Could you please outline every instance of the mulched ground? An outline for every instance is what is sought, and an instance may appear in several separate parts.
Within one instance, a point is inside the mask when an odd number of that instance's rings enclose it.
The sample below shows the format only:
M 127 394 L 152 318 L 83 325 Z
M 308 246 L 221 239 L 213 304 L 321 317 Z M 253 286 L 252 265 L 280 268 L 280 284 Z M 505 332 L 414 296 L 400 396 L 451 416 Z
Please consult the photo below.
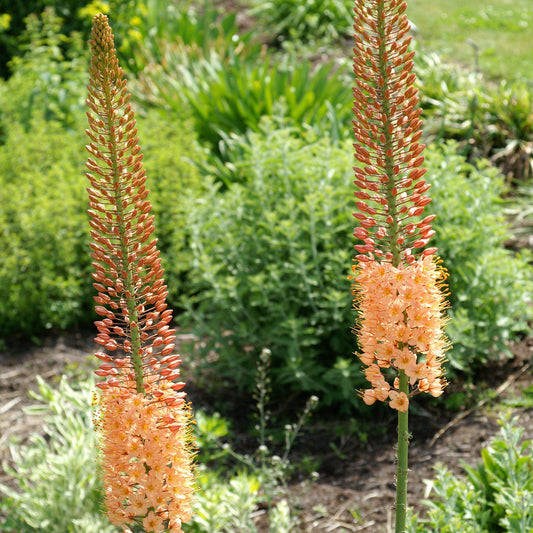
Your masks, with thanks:
M 314 417 L 305 428 L 294 450 L 294 460 L 310 455 L 319 461 L 318 480 L 294 480 L 291 484 L 292 500 L 300 510 L 300 532 L 344 533 L 355 532 L 388 533 L 392 521 L 394 496 L 396 417 L 388 413 L 369 430 L 366 442 L 360 440 L 355 433 L 342 435 L 334 431 L 335 425 Z M 412 437 L 410 452 L 409 503 L 416 507 L 425 494 L 426 487 L 423 480 L 433 477 L 433 464 L 441 461 L 456 473 L 461 473 L 461 461 L 474 465 L 478 462 L 480 451 L 498 431 L 498 410 L 492 407 L 501 399 L 518 395 L 522 389 L 533 383 L 532 371 L 528 367 L 533 355 L 533 339 L 525 339 L 513 347 L 514 359 L 491 364 L 477 378 L 478 390 L 500 390 L 498 397 L 469 411 L 444 413 L 428 404 L 410 411 L 410 427 Z M 8 443 L 12 437 L 25 438 L 32 432 L 40 431 L 41 421 L 24 413 L 23 408 L 33 402 L 26 392 L 36 389 L 35 375 L 40 375 L 48 381 L 57 380 L 67 365 L 85 366 L 94 349 L 91 332 L 79 332 L 67 335 L 51 335 L 41 338 L 39 345 L 20 340 L 0 355 L 0 464 L 9 459 Z M 527 438 L 533 438 L 533 410 L 516 409 Z M 193 404 L 202 405 L 212 400 L 190 382 L 189 396 Z M 257 521 L 260 526 L 266 523 L 266 510 L 258 509 Z M 236 434 L 237 445 L 251 441 L 250 435 Z M 0 482 L 10 481 L 0 469 Z M 233 426 L 245 428 L 248 422 L 243 420 Z M 337 454 L 330 445 L 332 441 L 337 448 Z

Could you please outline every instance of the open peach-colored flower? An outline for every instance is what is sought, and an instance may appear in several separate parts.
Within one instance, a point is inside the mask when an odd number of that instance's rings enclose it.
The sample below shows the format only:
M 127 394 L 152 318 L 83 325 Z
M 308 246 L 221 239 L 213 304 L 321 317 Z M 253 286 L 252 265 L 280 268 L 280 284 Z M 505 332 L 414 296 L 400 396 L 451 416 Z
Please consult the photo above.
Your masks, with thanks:
M 408 411 L 409 404 L 409 400 L 407 396 L 404 392 L 390 391 L 389 394 L 390 401 L 389 403 L 390 407 L 399 411 L 404 412 Z
M 407 373 L 412 392 L 428 392 L 433 395 L 441 394 L 444 382 L 442 376 L 442 361 L 447 342 L 443 333 L 445 301 L 440 289 L 445 273 L 430 256 L 424 256 L 407 264 L 401 264 L 397 268 L 388 263 L 374 261 L 360 262 L 354 273 L 356 303 L 360 311 L 360 318 L 357 328 L 361 350 L 360 359 L 366 367 L 364 372 L 367 379 L 371 384 L 373 392 L 363 393 L 363 400 L 367 403 L 373 400 L 387 401 L 393 406 L 390 394 L 382 384 L 390 378 L 381 371 L 390 368 Z M 396 384 L 392 383 L 392 387 L 398 392 Z M 422 385 L 417 383 L 421 380 L 425 380 Z M 384 285 L 390 289 L 383 291 Z

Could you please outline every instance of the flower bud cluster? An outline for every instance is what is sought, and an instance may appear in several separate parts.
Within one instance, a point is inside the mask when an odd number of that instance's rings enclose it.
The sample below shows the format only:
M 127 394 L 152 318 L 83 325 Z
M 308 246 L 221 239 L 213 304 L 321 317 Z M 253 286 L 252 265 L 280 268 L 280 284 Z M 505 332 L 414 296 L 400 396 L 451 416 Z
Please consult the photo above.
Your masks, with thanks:
M 422 134 L 417 90 L 414 86 L 415 76 L 412 72 L 414 52 L 407 51 L 411 38 L 408 34 L 410 25 L 405 14 L 406 4 L 400 0 L 355 0 L 354 36 L 355 40 L 353 67 L 355 76 L 353 122 L 355 157 L 359 164 L 355 167 L 356 203 L 358 210 L 354 215 L 360 224 L 353 234 L 363 242 L 355 246 L 360 261 L 368 261 L 374 258 L 383 259 L 397 264 L 400 260 L 407 263 L 413 262 L 417 254 L 430 255 L 435 252 L 436 248 L 425 248 L 434 232 L 431 227 L 433 215 L 422 218 L 425 206 L 432 200 L 426 193 L 431 186 L 422 178 L 426 171 L 422 166 L 424 145 L 418 142 Z

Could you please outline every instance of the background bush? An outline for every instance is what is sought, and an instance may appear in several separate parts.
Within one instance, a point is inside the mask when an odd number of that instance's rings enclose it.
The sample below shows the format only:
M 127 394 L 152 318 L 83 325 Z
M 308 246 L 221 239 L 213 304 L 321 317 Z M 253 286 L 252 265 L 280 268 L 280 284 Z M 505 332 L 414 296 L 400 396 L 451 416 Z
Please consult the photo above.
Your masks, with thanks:
M 321 391 L 329 402 L 342 384 L 347 399 L 355 383 L 355 362 L 351 360 L 349 327 L 352 320 L 349 282 L 351 217 L 347 202 L 350 180 L 351 152 L 348 146 L 341 148 L 311 132 L 301 138 L 297 130 L 286 128 L 277 129 L 273 121 L 265 120 L 260 133 L 249 133 L 249 145 L 244 139 L 238 151 L 239 159 L 229 161 L 235 168 L 235 182 L 224 194 L 214 190 L 211 196 L 198 200 L 190 215 L 191 245 L 194 257 L 189 281 L 197 287 L 199 308 L 195 314 L 192 325 L 221 345 L 218 371 L 249 388 L 253 387 L 256 355 L 264 346 L 271 349 L 275 371 L 271 381 L 285 390 Z M 336 383 L 334 392 L 327 386 Z M 336 361 L 341 368 L 334 370 Z
M 251 7 L 250 12 L 258 18 L 261 23 L 268 27 L 269 35 L 280 41 L 289 40 L 314 41 L 322 39 L 333 41 L 351 35 L 353 20 L 353 2 L 349 0 L 249 0 Z
M 0 149 L 0 239 L 2 243 L 2 260 L 0 264 L 0 285 L 4 288 L 0 302 L 0 336 L 15 333 L 37 333 L 45 328 L 57 327 L 65 328 L 90 315 L 91 284 L 89 275 L 88 238 L 88 226 L 86 212 L 86 197 L 82 147 L 86 143 L 81 127 L 78 133 L 69 133 L 57 122 L 34 118 L 31 122 L 29 131 L 16 122 L 11 125 L 7 139 Z
M 436 234 L 435 243 L 450 275 L 449 281 L 450 322 L 446 328 L 454 347 L 447 353 L 452 367 L 467 371 L 473 371 L 475 365 L 483 364 L 504 354 L 511 356 L 507 343 L 518 333 L 528 331 L 527 319 L 531 318 L 532 309 L 533 279 L 530 265 L 531 255 L 525 251 L 516 255 L 504 247 L 510 233 L 501 199 L 505 189 L 503 179 L 496 169 L 481 161 L 473 165 L 466 162 L 464 156 L 458 155 L 456 142 L 430 147 L 426 152 L 428 171 L 433 201 L 429 208 L 439 215 L 434 223 Z
M 162 63 L 149 65 L 140 77 L 138 85 L 142 100 L 148 104 L 176 111 L 186 105 L 191 107 L 199 138 L 208 143 L 220 155 L 222 142 L 230 135 L 246 133 L 248 129 L 257 130 L 262 116 L 277 116 L 282 113 L 296 126 L 309 125 L 316 126 L 339 138 L 343 129 L 351 118 L 351 89 L 333 63 L 326 63 L 313 66 L 310 61 L 302 61 L 295 55 L 265 53 L 265 49 L 252 45 L 241 46 L 224 56 L 213 48 L 207 53 L 201 53 L 179 44 L 168 44 Z
M 89 239 L 85 169 L 85 124 L 80 121 L 76 132 L 69 132 L 57 121 L 34 118 L 27 129 L 17 122 L 12 124 L 4 144 L 0 146 L 0 239 L 3 245 L 0 266 L 0 285 L 6 289 L 0 302 L 0 336 L 27 333 L 37 334 L 44 329 L 55 328 L 65 329 L 79 323 L 87 323 L 93 315 L 93 291 L 90 274 Z M 163 254 L 172 245 L 174 257 L 171 263 L 165 256 L 165 266 L 170 266 L 168 276 L 176 301 L 183 289 L 181 281 L 187 246 L 184 233 L 186 222 L 183 210 L 188 196 L 203 187 L 196 167 L 183 158 L 194 153 L 194 137 L 190 123 L 177 117 L 173 122 L 165 120 L 157 113 L 152 113 L 139 122 L 139 127 L 154 208 L 157 218 L 156 230 Z
M 229 166 L 234 169 L 234 182 L 226 192 L 214 192 L 196 203 L 190 215 L 191 245 L 194 255 L 190 283 L 197 286 L 197 307 L 192 324 L 200 334 L 213 340 L 207 347 L 217 353 L 216 371 L 251 391 L 253 384 L 253 363 L 263 346 L 272 349 L 273 385 L 279 395 L 286 395 L 288 390 L 320 392 L 326 405 L 335 402 L 345 407 L 358 403 L 353 389 L 362 383 L 349 330 L 356 317 L 351 309 L 348 279 L 353 245 L 350 197 L 353 193 L 349 143 L 340 146 L 310 131 L 301 139 L 291 128 L 278 128 L 273 120 L 264 121 L 261 133 L 250 133 L 247 140 L 235 145 Z M 451 144 L 427 150 L 428 175 L 433 183 L 433 211 L 439 214 L 435 226 L 437 233 L 434 242 L 450 275 L 452 321 L 448 332 L 454 346 L 447 355 L 454 367 L 463 369 L 500 357 L 513 333 L 526 330 L 532 279 L 527 255 L 514 256 L 502 246 L 509 234 L 505 226 L 500 198 L 503 180 L 485 164 L 471 166 Z

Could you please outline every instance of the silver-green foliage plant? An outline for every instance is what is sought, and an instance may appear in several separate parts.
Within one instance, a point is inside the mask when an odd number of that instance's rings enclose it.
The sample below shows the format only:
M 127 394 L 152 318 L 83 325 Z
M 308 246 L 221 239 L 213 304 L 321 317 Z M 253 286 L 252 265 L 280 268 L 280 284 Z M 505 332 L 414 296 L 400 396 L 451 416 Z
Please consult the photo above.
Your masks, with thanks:
M 410 531 L 420 533 L 526 533 L 532 531 L 533 525 L 533 450 L 531 441 L 522 441 L 523 428 L 519 428 L 517 418 L 506 418 L 502 419 L 500 432 L 491 445 L 481 451 L 481 460 L 476 468 L 464 466 L 467 475 L 465 479 L 457 477 L 441 465 L 436 467 L 437 473 L 436 478 L 429 482 L 431 499 L 424 502 L 427 509 L 427 518 L 420 519 L 414 516 Z
M 98 462 L 96 440 L 92 419 L 93 415 L 92 401 L 94 388 L 94 378 L 75 383 L 64 375 L 57 386 L 51 386 L 38 376 L 38 392 L 31 395 L 39 403 L 27 409 L 27 413 L 43 417 L 43 433 L 33 433 L 27 443 L 14 442 L 9 446 L 11 459 L 3 468 L 12 479 L 9 483 L 0 485 L 0 531 L 7 533 L 113 533 L 119 531 L 108 522 L 102 511 L 102 489 L 98 474 Z M 269 480 L 265 472 L 271 473 L 270 478 L 275 474 L 274 470 L 243 467 L 228 478 L 216 469 L 216 461 L 228 453 L 215 444 L 229 432 L 227 422 L 217 415 L 209 416 L 199 411 L 197 418 L 199 427 L 197 433 L 202 457 L 206 455 L 210 462 L 209 468 L 202 464 L 199 468 L 199 490 L 196 495 L 194 520 L 183 528 L 187 531 L 197 533 L 247 533 L 256 531 L 254 517 L 258 507 L 265 499 L 265 487 Z M 270 533 L 287 533 L 295 520 L 286 500 L 282 498 L 273 503 L 269 511 Z
M 92 427 L 92 396 L 94 388 L 94 379 L 74 385 L 70 383 L 67 377 L 63 376 L 57 388 L 52 387 L 41 378 L 37 377 L 39 389 L 33 396 L 39 403 L 26 412 L 43 417 L 43 433 L 33 433 L 27 444 L 14 444 L 10 446 L 11 462 L 3 467 L 16 483 L 16 488 L 0 484 L 0 492 L 4 496 L 0 508 L 6 517 L 0 527 L 1 531 L 23 533 L 111 533 L 117 530 L 101 515 L 102 495 L 98 474 L 96 437 Z
M 518 333 L 528 331 L 527 319 L 531 316 L 532 273 L 529 264 L 530 254 L 525 251 L 515 254 L 503 246 L 510 236 L 501 199 L 505 191 L 503 177 L 485 161 L 479 161 L 475 164 L 466 163 L 464 156 L 457 154 L 458 147 L 456 143 L 450 142 L 444 145 L 429 147 L 427 154 L 428 165 L 434 179 L 432 183 L 433 209 L 440 215 L 434 224 L 438 246 L 446 267 L 450 273 L 449 283 L 451 308 L 449 312 L 452 319 L 447 330 L 454 346 L 447 354 L 453 367 L 466 371 L 473 362 L 483 363 L 496 358 L 502 353 L 511 356 L 507 343 Z
M 227 190 L 216 190 L 191 205 L 190 219 L 192 263 L 189 286 L 197 288 L 194 325 L 206 328 L 199 332 L 219 358 L 214 363 L 219 373 L 252 391 L 254 384 L 254 362 L 264 346 L 272 350 L 273 397 L 286 395 L 288 389 L 318 393 L 324 405 L 337 402 L 346 408 L 353 399 L 359 373 L 356 359 L 352 358 L 348 325 L 352 319 L 346 267 L 350 262 L 352 220 L 346 202 L 352 181 L 350 149 L 308 130 L 305 134 L 270 119 L 261 122 L 260 131 L 236 140 L 229 152 Z M 467 371 L 474 365 L 498 357 L 518 331 L 526 331 L 533 277 L 527 254 L 516 255 L 503 247 L 510 234 L 505 224 L 501 200 L 504 179 L 484 162 L 473 166 L 457 153 L 457 145 L 453 143 L 427 149 L 426 165 L 435 178 L 432 188 L 434 210 L 440 214 L 434 225 L 437 234 L 433 239 L 449 272 L 453 321 L 448 331 L 454 348 L 447 353 L 452 366 Z

